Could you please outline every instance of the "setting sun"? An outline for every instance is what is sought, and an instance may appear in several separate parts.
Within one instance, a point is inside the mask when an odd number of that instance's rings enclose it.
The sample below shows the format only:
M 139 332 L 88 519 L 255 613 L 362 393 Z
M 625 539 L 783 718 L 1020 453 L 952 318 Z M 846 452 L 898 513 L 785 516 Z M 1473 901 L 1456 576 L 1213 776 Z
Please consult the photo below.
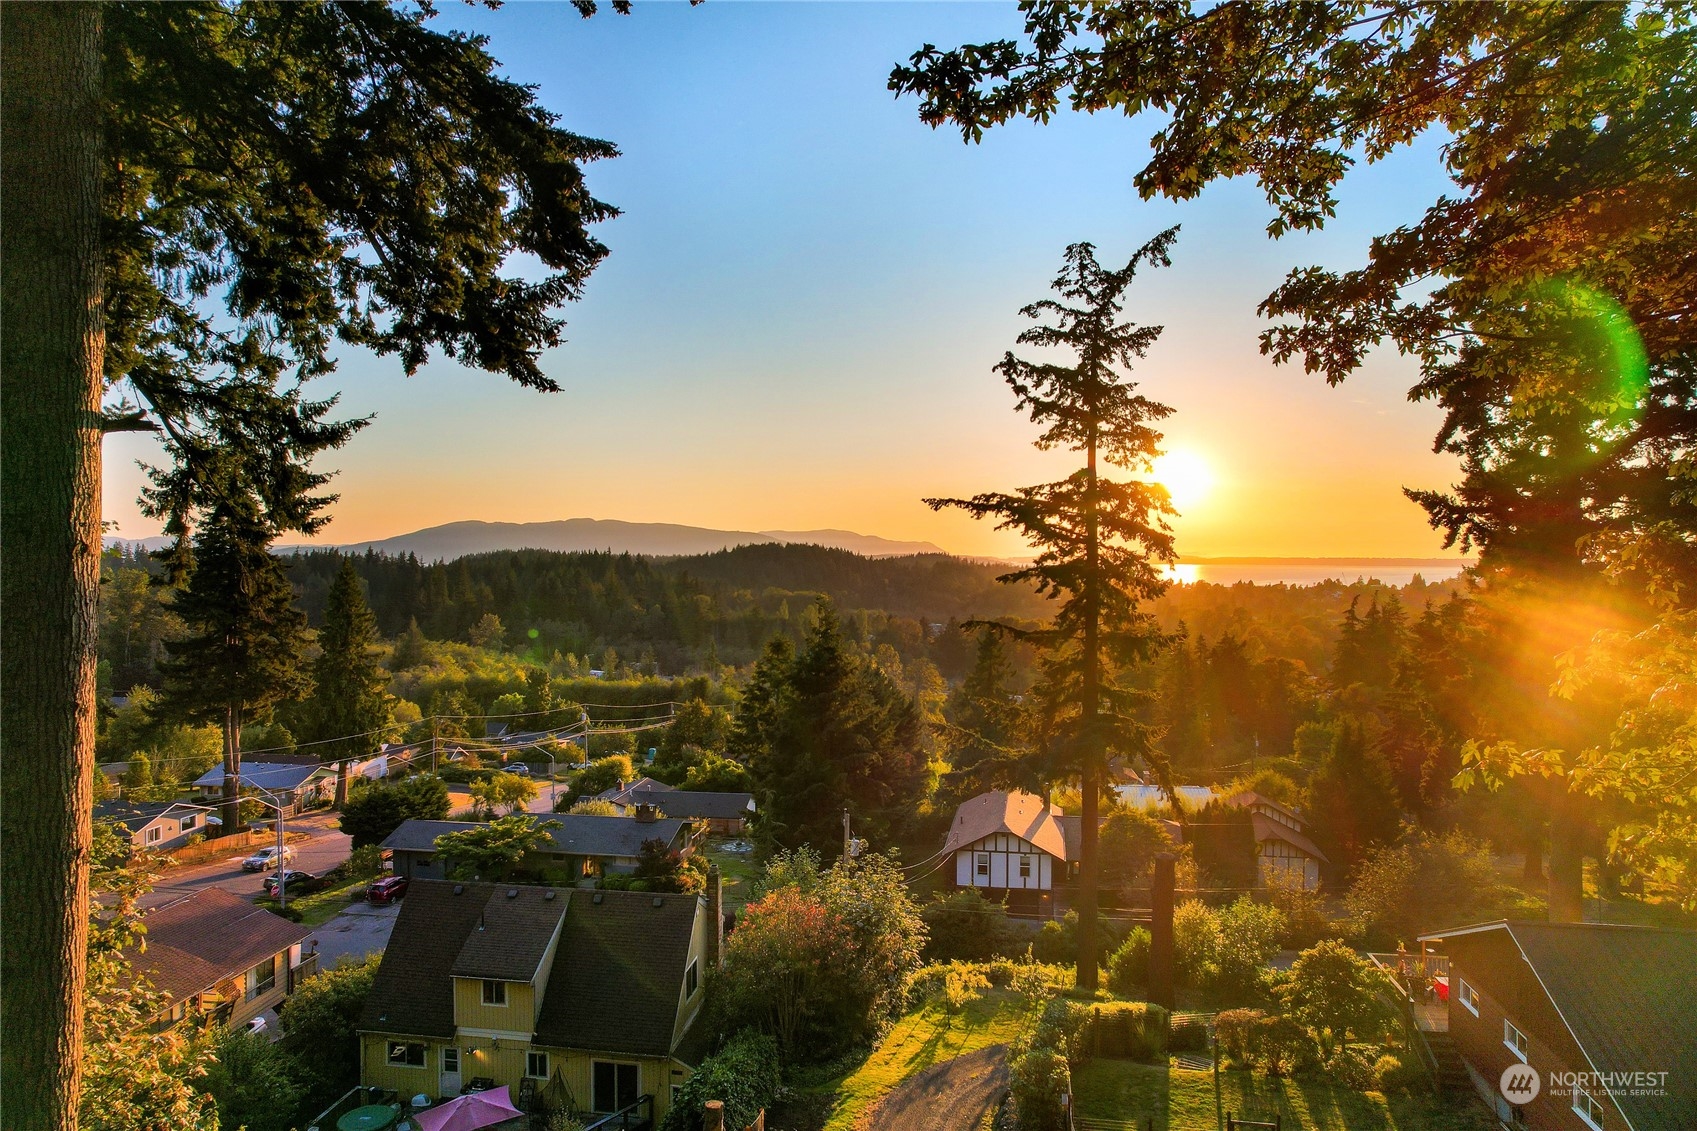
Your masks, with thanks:
M 1182 513 L 1203 500 L 1210 494 L 1215 482 L 1214 473 L 1205 459 L 1194 451 L 1176 450 L 1167 453 L 1156 460 L 1151 478 L 1167 488 L 1176 509 Z

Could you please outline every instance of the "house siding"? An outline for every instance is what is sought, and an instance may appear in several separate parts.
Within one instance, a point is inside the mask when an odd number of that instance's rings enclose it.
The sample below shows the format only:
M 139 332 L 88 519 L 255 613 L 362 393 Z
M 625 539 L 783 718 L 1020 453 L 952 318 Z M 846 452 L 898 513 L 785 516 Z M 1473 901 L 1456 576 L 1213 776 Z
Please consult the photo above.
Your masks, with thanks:
M 1049 891 L 1053 889 L 1054 861 L 1049 854 L 1021 838 L 1008 833 L 995 833 L 956 851 L 956 886 L 996 889 Z M 989 855 L 989 876 L 978 875 L 977 856 L 981 854 Z M 1020 857 L 1031 857 L 1031 876 L 1022 878 L 1019 873 Z
M 1505 931 L 1490 934 L 1449 939 L 1451 991 L 1449 1006 L 1450 1034 L 1460 1055 L 1472 1070 L 1483 1100 L 1506 1120 L 1510 1109 L 1497 1088 L 1504 1069 L 1522 1062 L 1504 1043 L 1504 1020 L 1512 1023 L 1527 1037 L 1526 1065 L 1537 1072 L 1543 1086 L 1537 1098 L 1519 1108 L 1526 1127 L 1533 1131 L 1591 1131 L 1590 1127 L 1573 1109 L 1570 1095 L 1552 1095 L 1550 1073 L 1590 1071 L 1587 1062 L 1527 964 Z M 1607 1096 L 1595 1096 L 1605 1106 L 1604 1131 L 1625 1131 L 1628 1125 Z M 1460 1003 L 1460 984 L 1464 981 L 1478 993 L 1478 1017 Z
M 586 1111 L 592 1100 L 592 1063 L 599 1060 L 639 1065 L 639 1094 L 653 1095 L 655 1122 L 661 1121 L 669 1109 L 671 1085 L 685 1083 L 691 1071 L 680 1063 L 669 1059 L 556 1048 L 512 1039 L 465 1035 L 454 1039 L 413 1037 L 367 1033 L 361 1036 L 362 1082 L 410 1097 L 421 1093 L 438 1098 L 442 1047 L 455 1045 L 461 1049 L 460 1074 L 464 1084 L 479 1076 L 494 1079 L 496 1086 L 511 1086 L 515 1097 L 524 1077 L 528 1051 L 548 1052 L 550 1073 L 558 1068 L 578 1107 Z M 392 1065 L 386 1061 L 389 1041 L 408 1040 L 426 1045 L 424 1067 Z

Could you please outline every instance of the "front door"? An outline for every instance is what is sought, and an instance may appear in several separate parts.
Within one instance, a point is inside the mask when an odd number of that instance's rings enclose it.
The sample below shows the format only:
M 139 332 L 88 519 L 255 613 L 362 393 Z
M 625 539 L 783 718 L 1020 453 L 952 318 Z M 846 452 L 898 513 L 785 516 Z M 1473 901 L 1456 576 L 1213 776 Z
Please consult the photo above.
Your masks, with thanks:
M 441 1049 L 441 1058 L 439 1088 L 440 1095 L 444 1097 L 453 1097 L 459 1095 L 462 1087 L 460 1068 L 460 1049 L 456 1046 L 446 1046 Z

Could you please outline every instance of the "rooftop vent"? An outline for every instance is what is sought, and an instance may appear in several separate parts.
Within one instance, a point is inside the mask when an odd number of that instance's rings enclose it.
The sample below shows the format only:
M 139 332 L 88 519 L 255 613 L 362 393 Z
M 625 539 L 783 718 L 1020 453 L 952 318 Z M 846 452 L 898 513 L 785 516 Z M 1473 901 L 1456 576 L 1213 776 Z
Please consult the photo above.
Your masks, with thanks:
M 509 888 L 506 892 L 506 897 L 510 899 L 516 898 L 518 894 L 518 888 Z
M 557 893 L 551 889 L 544 892 L 544 897 L 545 901 L 551 901 L 555 899 Z
M 660 896 L 655 896 L 653 899 L 653 905 L 656 909 L 664 906 L 664 899 Z
M 463 894 L 464 889 L 462 885 L 456 884 L 453 888 L 453 894 L 458 895 Z
M 602 892 L 596 891 L 593 896 L 592 902 L 597 905 L 602 903 L 604 897 Z

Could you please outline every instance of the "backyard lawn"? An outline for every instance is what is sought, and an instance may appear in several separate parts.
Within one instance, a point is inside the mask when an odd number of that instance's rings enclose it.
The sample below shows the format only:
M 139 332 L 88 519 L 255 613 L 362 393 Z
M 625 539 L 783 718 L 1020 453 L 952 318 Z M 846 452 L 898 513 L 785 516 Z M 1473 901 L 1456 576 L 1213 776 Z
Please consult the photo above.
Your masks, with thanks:
M 1080 1128 L 1141 1128 L 1152 1114 L 1155 1131 L 1215 1131 L 1225 1111 L 1244 1118 L 1269 1120 L 1277 1113 L 1284 1127 L 1309 1131 L 1492 1131 L 1496 1123 L 1482 1105 L 1467 1099 L 1447 1107 L 1429 1095 L 1385 1095 L 1352 1091 L 1325 1080 L 1273 1080 L 1239 1071 L 1220 1073 L 1221 1094 L 1217 1108 L 1212 1072 L 1164 1068 L 1126 1061 L 1097 1059 L 1072 1075 Z
M 724 850 L 724 839 L 714 838 L 705 847 L 704 854 L 709 862 L 717 864 L 721 873 L 724 889 L 724 900 L 727 907 L 739 908 L 750 901 L 750 882 L 761 874 L 761 868 L 754 863 L 750 853 L 732 853 Z

